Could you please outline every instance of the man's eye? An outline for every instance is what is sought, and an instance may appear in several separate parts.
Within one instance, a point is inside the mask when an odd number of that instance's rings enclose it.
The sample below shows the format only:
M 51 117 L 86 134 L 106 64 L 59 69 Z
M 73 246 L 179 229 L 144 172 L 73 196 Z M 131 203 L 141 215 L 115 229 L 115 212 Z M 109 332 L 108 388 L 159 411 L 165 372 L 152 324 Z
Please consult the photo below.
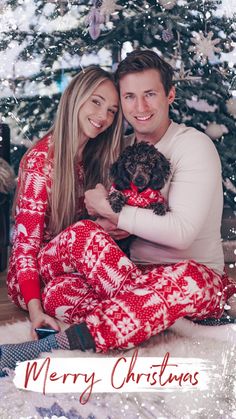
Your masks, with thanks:
M 146 95 L 146 96 L 151 97 L 156 95 L 156 93 L 154 92 L 148 92 Z
M 132 95 L 127 95 L 126 94 L 125 99 L 133 99 L 134 96 Z

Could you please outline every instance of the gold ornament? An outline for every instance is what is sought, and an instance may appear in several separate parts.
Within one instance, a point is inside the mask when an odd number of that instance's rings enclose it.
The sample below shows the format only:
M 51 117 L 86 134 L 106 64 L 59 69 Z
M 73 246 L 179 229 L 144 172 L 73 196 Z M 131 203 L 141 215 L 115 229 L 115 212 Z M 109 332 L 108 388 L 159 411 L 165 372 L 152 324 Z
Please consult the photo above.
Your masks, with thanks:
M 106 21 L 109 21 L 110 16 L 113 14 L 117 11 L 122 9 L 122 6 L 120 6 L 116 4 L 116 0 L 103 0 L 100 9 L 101 14 L 105 17 Z
M 171 10 L 176 4 L 176 0 L 159 0 L 159 4 L 164 8 L 167 10 Z
M 0 14 L 3 14 L 6 8 L 7 7 L 6 2 L 5 0 L 0 0 Z
M 207 60 L 207 59 L 212 60 L 214 59 L 214 53 L 217 52 L 221 52 L 221 48 L 215 46 L 220 42 L 220 38 L 212 39 L 213 35 L 212 31 L 207 34 L 207 36 L 204 35 L 202 31 L 200 32 L 195 34 L 191 39 L 191 41 L 196 45 L 190 46 L 188 50 L 195 53 L 193 59 L 197 60 L 201 60 L 203 64 L 206 64 Z
M 174 78 L 175 81 L 199 81 L 203 78 L 200 76 L 194 76 L 191 71 L 192 70 L 185 70 L 184 64 L 182 63 L 181 62 L 181 66 L 179 71 L 175 71 L 176 75 Z

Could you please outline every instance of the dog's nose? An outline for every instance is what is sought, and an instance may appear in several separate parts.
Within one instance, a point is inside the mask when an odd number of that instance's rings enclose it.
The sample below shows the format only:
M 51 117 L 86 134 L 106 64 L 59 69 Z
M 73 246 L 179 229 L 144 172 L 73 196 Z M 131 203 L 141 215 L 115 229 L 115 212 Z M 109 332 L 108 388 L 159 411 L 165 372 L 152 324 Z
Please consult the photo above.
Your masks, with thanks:
M 134 180 L 134 184 L 137 186 L 142 186 L 145 182 L 145 181 L 144 177 L 143 177 L 139 175 L 140 176 L 137 176 Z

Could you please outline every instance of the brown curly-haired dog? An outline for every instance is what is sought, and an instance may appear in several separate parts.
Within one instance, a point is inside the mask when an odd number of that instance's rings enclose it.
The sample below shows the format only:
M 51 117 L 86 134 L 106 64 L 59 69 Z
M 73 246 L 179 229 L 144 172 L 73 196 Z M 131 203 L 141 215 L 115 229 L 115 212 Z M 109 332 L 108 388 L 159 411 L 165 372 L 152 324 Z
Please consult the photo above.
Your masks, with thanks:
M 170 164 L 166 157 L 155 148 L 155 146 L 144 141 L 127 147 L 122 153 L 118 159 L 111 167 L 110 174 L 113 184 L 109 193 L 108 198 L 110 204 L 114 212 L 119 213 L 125 204 L 153 209 L 154 213 L 158 215 L 164 215 L 168 209 L 168 207 L 160 191 L 162 189 L 170 174 Z

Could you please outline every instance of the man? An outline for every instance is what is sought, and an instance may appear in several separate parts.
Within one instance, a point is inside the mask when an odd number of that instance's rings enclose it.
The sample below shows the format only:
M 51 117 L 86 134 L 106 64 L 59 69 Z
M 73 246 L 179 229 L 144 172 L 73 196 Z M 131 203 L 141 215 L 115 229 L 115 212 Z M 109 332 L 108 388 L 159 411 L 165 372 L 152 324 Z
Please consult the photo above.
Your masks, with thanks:
M 152 50 L 132 51 L 119 65 L 116 74 L 119 85 L 122 108 L 125 118 L 133 128 L 134 134 L 130 143 L 144 141 L 154 144 L 171 162 L 171 177 L 161 192 L 168 201 L 170 211 L 164 216 L 157 216 L 150 210 L 126 205 L 118 215 L 113 212 L 107 200 L 107 193 L 101 184 L 95 190 L 87 191 L 85 201 L 89 214 L 98 215 L 106 220 L 105 229 L 116 239 L 124 237 L 125 231 L 138 237 L 131 243 L 130 258 L 136 264 L 146 265 L 149 273 L 153 265 L 165 265 L 165 269 L 162 273 L 163 281 L 167 273 L 171 279 L 169 284 L 170 294 L 166 298 L 173 299 L 171 293 L 175 286 L 183 291 L 188 290 L 192 297 L 192 307 L 201 298 L 206 304 L 193 315 L 189 307 L 189 317 L 196 318 L 219 317 L 223 310 L 224 302 L 235 290 L 235 284 L 229 282 L 224 275 L 224 260 L 220 232 L 223 203 L 223 197 L 220 160 L 212 141 L 204 134 L 193 128 L 172 122 L 169 117 L 169 108 L 175 98 L 175 89 L 172 82 L 173 74 L 172 68 Z M 205 297 L 200 297 L 199 285 L 203 277 L 210 274 L 218 274 L 223 284 L 221 290 L 207 291 Z M 206 302 L 214 298 L 214 292 L 222 294 L 222 298 L 215 305 L 215 311 Z M 154 268 L 152 272 L 154 279 L 157 272 Z M 175 294 L 177 304 L 179 297 Z M 210 282 L 216 279 L 211 278 Z
M 223 275 L 224 263 L 220 232 L 223 203 L 223 199 L 220 161 L 216 150 L 211 140 L 204 134 L 195 129 L 174 123 L 169 119 L 169 107 L 175 99 L 175 89 L 172 83 L 173 69 L 151 50 L 131 52 L 119 65 L 116 73 L 119 84 L 122 109 L 126 119 L 134 129 L 134 136 L 133 141 L 147 141 L 153 144 L 171 161 L 171 177 L 162 192 L 168 202 L 170 210 L 164 217 L 153 215 L 150 210 L 127 206 L 117 215 L 111 209 L 106 199 L 107 193 L 100 184 L 95 190 L 86 192 L 86 204 L 91 214 L 95 213 L 110 220 L 115 226 L 137 236 L 131 247 L 131 259 L 136 262 L 143 263 L 173 263 L 183 260 L 193 260 L 212 269 L 221 275 Z

